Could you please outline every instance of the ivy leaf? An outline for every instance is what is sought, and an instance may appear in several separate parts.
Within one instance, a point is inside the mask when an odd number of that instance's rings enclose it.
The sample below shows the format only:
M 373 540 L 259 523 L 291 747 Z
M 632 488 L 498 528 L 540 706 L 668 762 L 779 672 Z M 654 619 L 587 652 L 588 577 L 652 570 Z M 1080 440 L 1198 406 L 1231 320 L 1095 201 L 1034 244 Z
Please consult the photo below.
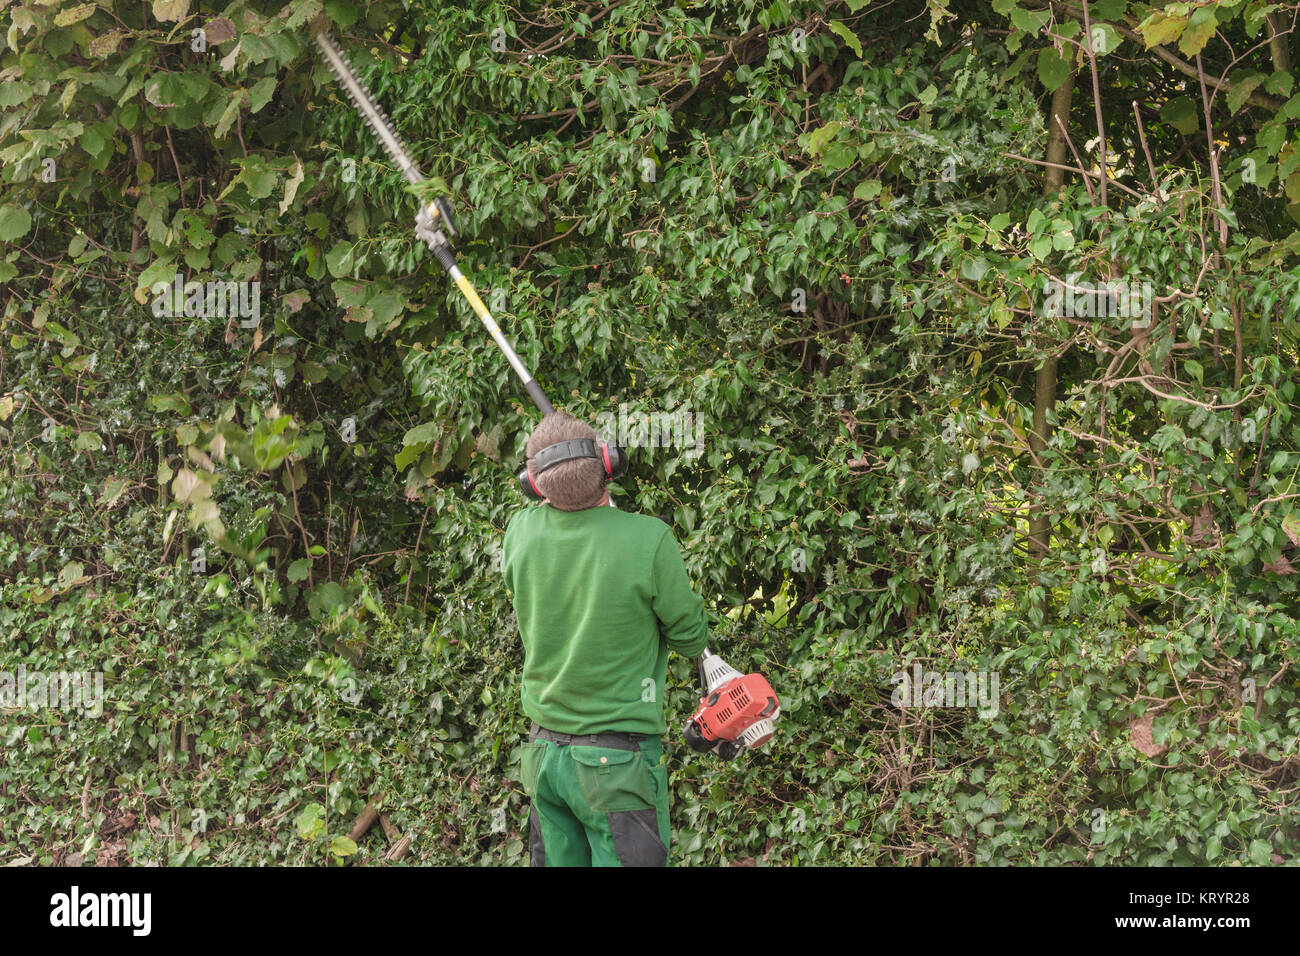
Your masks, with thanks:
M 1012 9 L 1011 18 L 1013 25 L 1018 29 L 1029 35 L 1036 35 L 1048 21 L 1050 14 L 1046 10 L 1034 12 L 1017 6 Z
M 0 241 L 12 242 L 25 236 L 30 230 L 32 222 L 30 214 L 23 208 L 11 205 L 0 206 Z
M 97 7 L 95 3 L 86 3 L 62 11 L 54 17 L 54 24 L 59 27 L 70 26 L 88 18 L 96 11 Z
M 1062 56 L 1052 47 L 1048 46 L 1039 51 L 1037 66 L 1040 81 L 1049 92 L 1053 92 L 1068 78 L 1070 71 L 1070 66 Z
M 1094 22 L 1092 24 L 1089 40 L 1095 56 L 1104 56 L 1115 52 L 1123 42 L 1123 38 L 1114 27 L 1107 23 Z
M 1268 843 L 1263 840 L 1255 839 L 1250 842 L 1248 854 L 1251 862 L 1261 866 L 1270 864 L 1270 848 Z
M 1216 835 L 1211 835 L 1208 839 L 1206 845 L 1206 862 L 1212 862 L 1220 857 L 1222 853 L 1222 839 Z
M 84 573 L 84 565 L 76 560 L 65 565 L 60 571 L 58 578 L 59 588 L 65 590 L 91 580 Z
M 111 508 L 131 484 L 129 479 L 117 476 L 109 476 L 104 482 L 102 493 L 97 503 L 107 508 Z
M 865 180 L 856 186 L 853 193 L 853 199 L 868 201 L 879 196 L 882 190 L 882 183 L 878 180 Z
M 284 198 L 279 204 L 279 214 L 284 215 L 292 204 L 299 185 L 303 182 L 304 172 L 301 160 L 296 160 L 292 174 L 285 186 Z
M 423 445 L 430 443 L 442 434 L 442 425 L 435 421 L 422 424 L 408 430 L 404 435 L 402 441 L 404 446 Z
M 339 857 L 345 857 L 350 856 L 356 853 L 358 849 L 357 845 L 350 837 L 341 835 L 335 837 L 331 840 L 330 849 L 332 854 Z
M 187 15 L 190 5 L 189 0 L 153 0 L 152 7 L 154 18 L 160 22 L 176 22 L 181 20 Z
M 210 46 L 215 46 L 234 38 L 236 34 L 236 27 L 230 19 L 222 17 L 210 20 L 203 26 L 205 42 Z
M 1288 199 L 1293 203 L 1300 203 L 1300 172 L 1294 172 L 1285 180 L 1285 191 Z
M 219 119 L 214 130 L 214 138 L 221 139 L 226 137 L 233 126 L 242 106 L 243 90 L 234 90 L 231 95 L 228 104 Z
M 1160 116 L 1162 121 L 1169 124 L 1184 135 L 1189 135 L 1199 129 L 1199 120 L 1195 103 L 1188 97 L 1180 96 L 1171 98 L 1161 107 Z
M 1191 16 L 1188 27 L 1183 33 L 1179 42 L 1179 48 L 1181 52 L 1190 57 L 1199 54 L 1216 31 L 1218 24 L 1213 5 L 1205 5 L 1197 8 Z
M 320 804 L 314 803 L 307 807 L 296 817 L 295 822 L 300 837 L 305 840 L 312 840 L 324 833 L 324 823 L 323 819 L 324 809 Z
M 1232 88 L 1227 92 L 1226 100 L 1230 111 L 1235 114 L 1247 101 L 1249 97 L 1264 79 L 1264 75 L 1260 73 L 1254 73 L 1234 80 Z
M 1148 50 L 1156 46 L 1166 44 L 1179 38 L 1188 26 L 1188 21 L 1186 17 L 1178 16 L 1171 16 L 1160 12 L 1156 12 L 1147 17 L 1137 28 L 1137 32 L 1142 36 Z
M 213 488 L 195 472 L 187 468 L 182 468 L 176 474 L 172 482 L 171 490 L 174 500 L 183 504 L 192 504 L 211 497 Z
M 324 9 L 329 18 L 341 28 L 345 28 L 355 23 L 358 15 L 354 4 L 346 0 L 324 0 Z
M 1282 71 L 1276 71 L 1270 75 L 1264 83 L 1264 87 L 1267 92 L 1280 96 L 1289 96 L 1294 84 L 1294 77 L 1290 72 Z
M 810 156 L 816 157 L 839 132 L 842 124 L 832 121 L 807 134 L 806 150 Z
M 855 54 L 860 60 L 863 56 L 863 50 L 860 39 L 846 26 L 842 23 L 837 21 L 830 21 L 828 24 L 829 29 L 844 40 L 846 44 Z
M 347 607 L 350 602 L 346 591 L 337 582 L 328 581 L 317 587 L 314 595 L 321 609 L 328 615 L 332 615 L 341 609 Z
M 277 86 L 277 76 L 270 76 L 261 80 L 252 87 L 248 94 L 250 110 L 250 114 L 256 114 L 269 102 L 273 95 Z
M 975 256 L 969 258 L 963 259 L 961 266 L 961 273 L 963 277 L 971 281 L 977 282 L 989 271 L 989 264 L 986 259 L 981 256 Z
M 326 264 L 331 275 L 337 278 L 342 278 L 350 275 L 355 267 L 355 244 L 343 241 L 339 241 L 326 253 Z
M 97 432 L 88 430 L 79 432 L 73 443 L 73 447 L 77 450 L 82 451 L 100 451 L 103 447 L 103 442 L 101 437 Z
M 299 312 L 304 305 L 311 301 L 310 293 L 305 290 L 297 289 L 286 294 L 282 297 L 282 301 L 291 315 Z

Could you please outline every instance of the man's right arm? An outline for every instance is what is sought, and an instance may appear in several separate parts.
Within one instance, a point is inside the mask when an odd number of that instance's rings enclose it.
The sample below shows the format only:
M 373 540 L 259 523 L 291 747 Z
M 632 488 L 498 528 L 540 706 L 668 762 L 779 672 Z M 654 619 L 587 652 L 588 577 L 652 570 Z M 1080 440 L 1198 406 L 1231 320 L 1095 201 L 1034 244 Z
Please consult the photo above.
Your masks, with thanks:
M 669 648 L 684 656 L 697 657 L 707 645 L 707 620 L 703 600 L 695 593 L 686 571 L 679 547 L 670 529 L 666 529 L 656 549 L 654 561 L 652 608 L 661 625 L 661 631 Z

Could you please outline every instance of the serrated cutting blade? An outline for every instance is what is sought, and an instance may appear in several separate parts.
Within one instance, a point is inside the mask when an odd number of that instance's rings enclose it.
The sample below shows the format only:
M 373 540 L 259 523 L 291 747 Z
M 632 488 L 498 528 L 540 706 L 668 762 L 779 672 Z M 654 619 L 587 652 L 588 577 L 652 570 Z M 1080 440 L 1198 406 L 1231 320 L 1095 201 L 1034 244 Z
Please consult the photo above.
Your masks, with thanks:
M 473 286 L 458 267 L 443 229 L 455 234 L 450 218 L 450 208 L 445 200 L 435 200 L 423 206 L 417 218 L 416 236 L 428 243 L 524 384 L 529 395 L 544 415 L 552 414 L 554 409 L 541 387 L 531 375 L 511 346 Z M 343 87 L 354 106 L 379 139 L 390 156 L 410 183 L 419 183 L 424 178 L 409 155 L 386 115 L 354 72 L 349 62 L 325 31 L 313 32 L 313 37 L 330 69 Z
M 317 32 L 313 36 L 329 67 L 362 117 L 374 132 L 390 156 L 410 183 L 417 183 L 423 180 L 423 176 L 407 152 L 402 141 L 393 128 L 384 111 L 379 107 L 352 68 L 351 64 L 325 32 Z

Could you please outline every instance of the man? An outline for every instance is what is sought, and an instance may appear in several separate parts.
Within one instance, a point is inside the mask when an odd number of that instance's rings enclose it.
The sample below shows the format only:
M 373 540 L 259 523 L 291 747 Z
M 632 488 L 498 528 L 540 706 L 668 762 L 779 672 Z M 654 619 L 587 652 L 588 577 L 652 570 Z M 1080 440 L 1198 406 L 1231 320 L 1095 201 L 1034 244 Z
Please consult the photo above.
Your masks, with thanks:
M 707 644 L 707 623 L 702 599 L 693 592 L 672 530 L 658 519 L 610 508 L 605 465 L 594 457 L 563 461 L 538 474 L 535 457 L 543 448 L 571 439 L 596 439 L 594 429 L 561 412 L 545 416 L 526 445 L 528 474 L 545 501 L 518 512 L 507 525 L 501 570 L 511 595 L 525 652 L 521 707 L 534 724 L 521 755 L 521 781 L 532 802 L 529 820 L 530 863 L 535 866 L 666 866 L 670 836 L 668 782 L 661 738 L 667 730 L 662 708 L 669 648 L 688 657 L 698 656 Z

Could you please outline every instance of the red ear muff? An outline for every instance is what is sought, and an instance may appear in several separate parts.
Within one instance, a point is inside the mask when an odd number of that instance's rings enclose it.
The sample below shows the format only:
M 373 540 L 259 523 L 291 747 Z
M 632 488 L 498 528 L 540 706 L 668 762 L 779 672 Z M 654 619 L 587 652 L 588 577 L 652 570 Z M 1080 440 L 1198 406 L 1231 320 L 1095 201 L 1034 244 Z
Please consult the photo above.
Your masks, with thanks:
M 615 443 L 602 443 L 603 464 L 608 477 L 615 479 L 623 476 L 627 470 L 627 457 L 621 446 Z
M 530 499 L 539 501 L 544 500 L 544 496 L 537 487 L 532 478 L 526 466 L 518 473 L 518 480 L 520 488 L 523 494 Z

